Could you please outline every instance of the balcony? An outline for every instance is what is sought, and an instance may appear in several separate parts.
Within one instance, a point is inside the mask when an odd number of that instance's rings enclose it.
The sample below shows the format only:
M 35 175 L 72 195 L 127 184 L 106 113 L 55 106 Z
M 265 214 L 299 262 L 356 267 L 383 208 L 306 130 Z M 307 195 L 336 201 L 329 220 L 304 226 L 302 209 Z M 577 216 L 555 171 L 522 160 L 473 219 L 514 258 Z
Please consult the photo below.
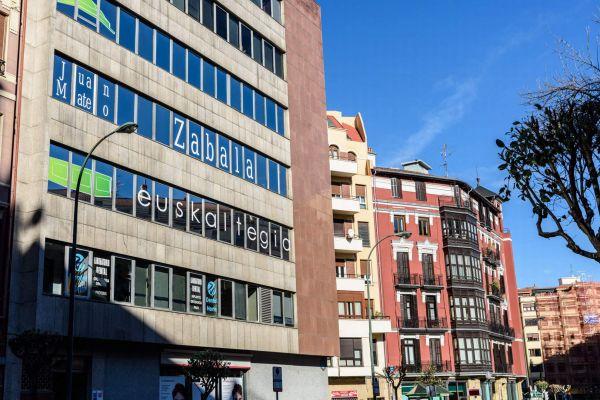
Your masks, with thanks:
M 491 322 L 488 327 L 490 333 L 504 336 L 509 337 L 514 337 L 515 336 L 514 329 L 510 327 L 503 324 L 492 322 Z
M 422 279 L 420 274 L 394 274 L 396 287 L 417 287 L 421 286 Z
M 344 197 L 336 195 L 332 195 L 332 208 L 334 213 L 346 215 L 352 215 L 358 213 L 360 210 L 360 203 L 356 198 L 352 197 Z
M 504 290 L 499 284 L 489 283 L 487 285 L 487 295 L 494 299 L 499 300 L 497 301 L 502 301 L 504 293 Z
M 330 170 L 332 176 L 345 177 L 350 177 L 358 173 L 358 165 L 356 161 L 355 157 L 350 156 L 346 153 L 340 153 L 334 156 L 330 156 Z
M 339 253 L 357 253 L 363 250 L 363 243 L 362 239 L 355 236 L 342 236 L 334 235 L 334 250 Z
M 367 338 L 369 337 L 368 328 L 368 319 L 364 318 L 344 318 L 340 317 L 339 322 L 339 327 L 340 337 L 360 337 Z M 394 332 L 390 318 L 385 316 L 372 317 L 372 332 L 376 334 L 390 333 Z
M 397 325 L 401 330 L 421 330 L 432 331 L 447 330 L 449 327 L 446 318 L 439 318 L 434 320 L 426 319 L 408 319 L 398 318 Z
M 504 373 L 508 374 L 512 373 L 512 365 L 509 365 L 505 363 L 496 363 L 494 366 L 494 372 L 497 373 Z
M 446 197 L 440 197 L 438 200 L 439 206 L 440 208 L 447 207 L 456 209 L 461 210 L 470 211 L 474 216 L 475 214 L 474 206 L 471 201 Z
M 423 287 L 436 288 L 443 288 L 444 284 L 443 283 L 443 279 L 442 275 L 431 275 L 427 274 L 422 276 L 422 285 Z
M 342 277 L 336 277 L 336 286 L 337 290 L 341 291 L 360 292 L 364 292 L 365 288 L 365 280 L 363 277 L 354 275 L 346 275 Z
M 490 264 L 494 265 L 495 266 L 500 266 L 500 253 L 490 248 L 488 248 L 483 251 L 483 260 Z
M 420 374 L 424 370 L 430 367 L 430 366 L 434 367 L 437 373 L 441 373 L 452 372 L 453 368 L 452 367 L 452 363 L 449 361 L 443 361 L 431 362 L 423 361 L 419 361 L 412 364 L 402 363 L 402 367 L 405 368 L 408 374 Z

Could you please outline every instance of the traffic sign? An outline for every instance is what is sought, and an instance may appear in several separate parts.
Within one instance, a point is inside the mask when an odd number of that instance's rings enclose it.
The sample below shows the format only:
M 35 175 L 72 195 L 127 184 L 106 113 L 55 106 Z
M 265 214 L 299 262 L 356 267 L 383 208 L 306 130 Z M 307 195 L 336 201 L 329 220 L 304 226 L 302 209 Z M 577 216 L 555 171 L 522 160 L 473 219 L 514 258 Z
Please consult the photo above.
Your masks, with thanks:
M 283 388 L 282 373 L 282 368 L 280 367 L 274 366 L 273 369 L 273 391 L 278 393 L 282 392 Z

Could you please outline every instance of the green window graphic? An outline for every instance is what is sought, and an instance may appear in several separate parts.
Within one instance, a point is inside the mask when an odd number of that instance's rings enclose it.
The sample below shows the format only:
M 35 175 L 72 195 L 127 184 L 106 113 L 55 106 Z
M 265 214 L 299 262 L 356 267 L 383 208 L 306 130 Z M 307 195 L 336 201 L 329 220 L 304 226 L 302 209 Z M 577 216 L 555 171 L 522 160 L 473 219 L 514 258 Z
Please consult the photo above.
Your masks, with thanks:
M 49 181 L 63 187 L 70 186 L 71 190 L 75 190 L 76 182 L 76 178 L 80 172 L 80 167 L 75 165 L 71 166 L 72 179 L 69 186 L 69 164 L 68 161 L 50 157 L 48 177 Z M 108 198 L 112 197 L 112 176 L 96 172 L 94 175 L 94 196 L 101 198 Z M 92 171 L 87 167 L 83 172 L 80 189 L 81 193 L 91 195 Z
M 101 24 L 113 34 L 117 31 L 111 26 L 111 23 L 102 11 L 99 10 L 95 0 L 78 0 L 78 9 L 81 14 L 83 12 L 92 18 L 98 20 L 100 24 Z M 75 7 L 76 0 L 57 0 L 58 4 L 61 4 L 69 6 Z

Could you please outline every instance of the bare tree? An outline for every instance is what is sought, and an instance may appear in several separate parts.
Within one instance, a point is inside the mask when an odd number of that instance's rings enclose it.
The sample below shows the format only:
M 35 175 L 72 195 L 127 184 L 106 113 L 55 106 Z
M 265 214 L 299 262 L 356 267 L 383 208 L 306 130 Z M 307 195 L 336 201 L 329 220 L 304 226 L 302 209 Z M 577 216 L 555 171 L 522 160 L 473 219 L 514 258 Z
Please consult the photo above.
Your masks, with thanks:
M 384 369 L 384 373 L 378 375 L 387 381 L 386 382 L 393 387 L 394 394 L 394 399 L 399 400 L 399 394 L 398 392 L 407 373 L 407 368 L 404 366 L 398 365 L 400 366 L 389 366 Z
M 229 368 L 229 362 L 224 361 L 222 354 L 211 350 L 206 350 L 193 355 L 188 362 L 188 366 L 184 367 L 185 374 L 194 382 L 198 382 L 203 387 L 204 391 L 201 395 L 201 400 L 207 400 L 209 396 L 216 388 L 220 380 L 228 376 Z
M 505 186 L 499 190 L 505 200 L 511 197 L 511 192 L 516 189 L 520 198 L 531 205 L 539 235 L 544 238 L 561 238 L 572 252 L 596 261 L 600 262 L 600 93 L 600 66 L 597 47 L 594 56 L 590 50 L 579 52 L 563 41 L 560 54 L 565 66 L 564 74 L 548 83 L 536 93 L 530 93 L 527 97 L 533 104 L 533 110 L 524 118 L 515 122 L 507 133 L 507 143 L 499 139 L 495 142 L 500 148 L 499 156 L 503 163 L 498 168 L 508 173 Z

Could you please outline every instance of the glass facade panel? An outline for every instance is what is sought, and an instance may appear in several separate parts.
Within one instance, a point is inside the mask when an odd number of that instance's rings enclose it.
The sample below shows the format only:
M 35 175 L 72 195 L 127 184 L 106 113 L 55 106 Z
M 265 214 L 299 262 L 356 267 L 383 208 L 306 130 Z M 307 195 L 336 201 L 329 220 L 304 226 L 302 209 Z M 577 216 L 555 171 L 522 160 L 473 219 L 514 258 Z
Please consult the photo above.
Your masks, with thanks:
M 170 289 L 169 278 L 170 272 L 169 268 L 157 266 L 155 264 L 154 269 L 153 296 L 154 304 L 154 308 L 162 308 L 169 309 Z

